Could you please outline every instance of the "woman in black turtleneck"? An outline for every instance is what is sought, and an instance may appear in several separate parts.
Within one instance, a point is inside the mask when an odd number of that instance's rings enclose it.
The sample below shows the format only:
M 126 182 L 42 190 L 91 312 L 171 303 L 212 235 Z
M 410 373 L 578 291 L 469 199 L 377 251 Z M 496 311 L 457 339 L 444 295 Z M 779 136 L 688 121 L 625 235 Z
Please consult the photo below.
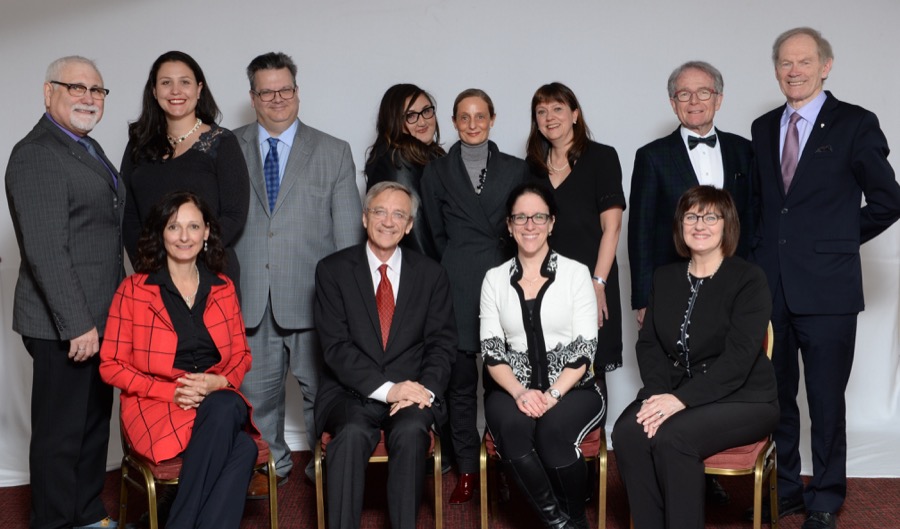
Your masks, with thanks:
M 458 352 L 446 394 L 450 421 L 450 431 L 459 477 L 456 488 L 450 498 L 450 504 L 464 503 L 472 498 L 477 482 L 479 446 L 480 442 L 476 425 L 478 376 L 475 357 L 479 350 L 479 311 L 481 287 L 485 272 L 512 257 L 516 246 L 509 239 L 505 216 L 505 202 L 512 189 L 529 178 L 528 168 L 524 161 L 501 152 L 488 138 L 495 119 L 494 106 L 489 96 L 480 89 L 468 89 L 458 95 L 453 106 L 453 123 L 461 140 L 453 145 L 446 156 L 430 162 L 425 169 L 422 181 L 422 205 L 440 261 L 449 274 L 458 331 Z

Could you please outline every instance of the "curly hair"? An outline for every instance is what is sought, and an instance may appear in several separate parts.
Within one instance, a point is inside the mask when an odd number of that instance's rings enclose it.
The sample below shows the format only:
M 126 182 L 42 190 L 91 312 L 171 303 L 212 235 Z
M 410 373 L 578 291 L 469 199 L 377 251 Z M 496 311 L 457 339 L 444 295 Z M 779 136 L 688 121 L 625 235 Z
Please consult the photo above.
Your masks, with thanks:
M 205 248 L 197 255 L 211 272 L 218 274 L 224 271 L 226 262 L 226 255 L 221 239 L 221 229 L 210 207 L 196 194 L 184 191 L 166 194 L 150 211 L 138 241 L 136 262 L 133 263 L 135 271 L 141 273 L 153 273 L 167 265 L 167 254 L 163 234 L 169 222 L 178 211 L 181 206 L 188 203 L 194 204 L 200 211 L 205 223 L 209 228 L 209 235 L 205 242 Z
M 586 149 L 591 136 L 584 114 L 574 93 L 570 88 L 560 82 L 553 82 L 539 87 L 532 98 L 531 107 L 531 126 L 526 149 L 526 161 L 532 169 L 535 174 L 543 175 L 548 173 L 547 156 L 550 146 L 549 142 L 540 131 L 537 124 L 536 109 L 538 104 L 550 102 L 557 102 L 567 105 L 571 111 L 579 111 L 578 119 L 573 128 L 574 137 L 573 142 L 567 153 L 568 163 L 573 166 Z
M 400 161 L 397 156 L 414 165 L 423 166 L 434 159 L 445 155 L 445 151 L 440 145 L 440 136 L 439 125 L 436 119 L 434 141 L 427 145 L 408 133 L 405 118 L 407 113 L 420 95 L 425 95 L 432 106 L 436 106 L 434 99 L 429 93 L 413 84 L 403 83 L 391 86 L 384 94 L 380 105 L 376 125 L 376 140 L 369 150 L 366 164 L 371 165 L 379 157 L 386 153 L 390 153 L 392 163 L 399 168 Z
M 154 95 L 154 91 L 159 70 L 163 64 L 171 62 L 181 62 L 191 69 L 198 84 L 202 85 L 195 111 L 196 116 L 206 124 L 216 123 L 221 118 L 221 113 L 214 99 L 204 74 L 198 63 L 188 54 L 178 51 L 169 51 L 158 57 L 152 66 L 143 92 L 141 113 L 137 120 L 129 124 L 129 141 L 132 146 L 130 154 L 133 162 L 137 163 L 141 160 L 160 160 L 173 155 L 175 151 L 167 138 L 167 123 L 165 114 Z

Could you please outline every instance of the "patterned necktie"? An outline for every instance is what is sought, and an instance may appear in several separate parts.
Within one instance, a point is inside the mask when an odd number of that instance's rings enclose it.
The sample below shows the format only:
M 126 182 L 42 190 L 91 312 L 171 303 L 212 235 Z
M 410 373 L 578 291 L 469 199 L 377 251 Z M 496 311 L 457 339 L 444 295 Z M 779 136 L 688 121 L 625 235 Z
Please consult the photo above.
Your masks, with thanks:
M 381 279 L 376 292 L 376 301 L 381 327 L 383 346 L 386 350 L 386 345 L 388 341 L 389 333 L 393 317 L 395 305 L 393 294 L 392 286 L 387 275 L 387 264 L 382 264 L 378 269 L 381 275 Z
M 799 160 L 799 132 L 797 123 L 801 117 L 798 112 L 794 112 L 790 118 L 785 138 L 781 160 L 781 166 L 784 189 L 786 194 L 790 186 Z
M 688 136 L 688 145 L 690 150 L 692 150 L 699 144 L 704 144 L 712 148 L 716 147 L 717 141 L 717 135 L 714 135 L 703 138 L 695 136 Z
M 114 172 L 108 167 L 103 159 L 99 155 L 94 147 L 90 141 L 85 137 L 81 137 L 76 141 L 85 148 L 90 155 L 101 163 L 107 170 L 110 174 L 114 187 L 117 188 L 118 183 L 117 178 Z
M 276 138 L 268 138 L 269 150 L 264 163 L 264 174 L 270 208 L 270 212 L 274 211 L 275 204 L 278 196 L 280 184 L 279 175 L 279 161 L 277 149 L 279 140 Z

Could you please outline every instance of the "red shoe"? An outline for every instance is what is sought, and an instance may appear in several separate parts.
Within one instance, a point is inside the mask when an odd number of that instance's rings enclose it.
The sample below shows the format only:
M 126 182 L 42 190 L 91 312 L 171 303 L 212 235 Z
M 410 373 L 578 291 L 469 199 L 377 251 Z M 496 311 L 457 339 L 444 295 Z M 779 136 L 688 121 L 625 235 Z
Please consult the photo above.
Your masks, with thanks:
M 474 497 L 475 491 L 478 487 L 478 474 L 474 473 L 465 473 L 460 475 L 456 487 L 451 495 L 449 502 L 451 504 L 462 504 L 468 502 Z

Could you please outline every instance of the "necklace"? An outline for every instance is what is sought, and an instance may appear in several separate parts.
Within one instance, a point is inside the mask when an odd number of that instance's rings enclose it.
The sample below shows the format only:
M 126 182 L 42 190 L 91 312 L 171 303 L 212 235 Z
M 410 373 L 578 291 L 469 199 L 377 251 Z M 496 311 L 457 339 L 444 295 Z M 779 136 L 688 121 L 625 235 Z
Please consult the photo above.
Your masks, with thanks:
M 196 296 L 199 290 L 200 279 L 199 276 L 199 271 L 196 265 L 194 265 L 194 270 L 197 283 L 197 287 L 195 289 L 193 294 L 189 295 L 182 295 L 183 299 L 188 306 L 188 307 L 192 307 Z
M 525 278 L 523 274 L 522 280 L 526 281 L 529 285 L 533 285 L 536 282 L 540 280 L 544 276 L 539 275 L 532 279 Z
M 174 136 L 167 135 L 167 139 L 172 146 L 182 143 L 184 141 L 195 132 L 199 129 L 202 124 L 202 119 L 198 118 L 193 128 L 183 135 L 177 138 L 172 137 Z
M 559 168 L 555 167 L 552 163 L 552 149 L 548 155 L 547 164 L 551 171 L 551 172 L 558 173 L 563 171 L 569 166 L 568 159 L 563 166 Z
M 715 275 L 722 264 L 724 260 L 724 256 L 716 266 L 711 274 L 702 278 L 697 278 L 701 280 L 706 279 L 712 279 L 714 275 Z M 689 282 L 691 282 L 691 275 L 690 271 L 693 265 L 693 261 L 692 258 L 689 262 L 686 272 L 686 275 Z

